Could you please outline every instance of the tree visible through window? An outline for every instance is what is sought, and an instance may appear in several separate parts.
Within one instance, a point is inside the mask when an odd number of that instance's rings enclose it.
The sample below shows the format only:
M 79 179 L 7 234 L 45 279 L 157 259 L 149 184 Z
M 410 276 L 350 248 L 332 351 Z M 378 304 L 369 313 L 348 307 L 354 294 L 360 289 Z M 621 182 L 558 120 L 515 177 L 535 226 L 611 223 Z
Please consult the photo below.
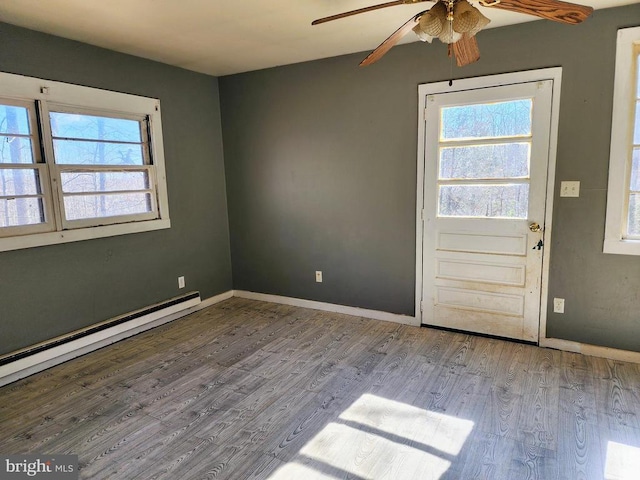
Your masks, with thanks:
M 154 99 L 4 73 L 0 73 L 0 251 L 166 228 L 170 228 L 159 101 Z
M 37 161 L 36 154 L 37 150 L 37 133 L 32 131 L 32 122 L 34 111 L 27 106 L 6 103 L 0 105 L 0 226 L 5 228 L 41 224 L 45 222 L 44 206 L 38 168 L 34 168 Z
M 532 99 L 484 104 L 447 107 L 441 109 L 439 152 L 439 216 L 507 218 L 526 218 L 528 208 L 532 122 Z
M 155 209 L 152 194 L 149 169 L 149 150 L 146 132 L 146 119 L 111 118 L 102 116 L 53 111 L 50 116 L 55 162 L 59 166 L 64 203 L 65 219 L 69 221 L 85 219 L 111 217 L 152 213 Z

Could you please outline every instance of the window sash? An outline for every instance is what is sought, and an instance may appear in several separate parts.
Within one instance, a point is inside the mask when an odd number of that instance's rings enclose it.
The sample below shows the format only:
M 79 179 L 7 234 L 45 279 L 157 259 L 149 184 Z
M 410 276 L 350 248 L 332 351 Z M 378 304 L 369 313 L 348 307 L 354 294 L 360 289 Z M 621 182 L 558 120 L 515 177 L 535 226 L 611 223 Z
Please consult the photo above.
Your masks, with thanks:
M 149 120 L 146 115 L 140 115 L 111 112 L 106 110 L 65 105 L 54 103 L 49 103 L 41 107 L 41 118 L 46 119 L 43 126 L 47 140 L 47 150 L 52 163 L 50 166 L 52 183 L 57 196 L 56 207 L 58 213 L 57 217 L 60 229 L 67 230 L 144 221 L 159 219 L 157 180 L 156 169 L 152 161 L 150 147 Z M 51 112 L 56 112 L 136 121 L 139 125 L 141 142 L 133 144 L 142 145 L 143 165 L 108 165 L 66 164 L 57 163 L 54 148 L 54 140 L 67 137 L 58 137 L 53 135 L 50 117 Z M 137 190 L 136 193 L 149 193 L 151 203 L 151 211 L 143 213 L 95 217 L 80 219 L 70 219 L 66 211 L 65 198 L 76 195 L 63 192 L 62 172 L 82 172 L 90 172 L 145 171 L 149 179 L 149 188 L 144 190 Z M 102 192 L 94 192 L 93 195 L 109 195 L 127 193 L 122 191 L 106 191 Z M 91 142 L 108 144 L 113 142 L 94 139 Z M 93 194 L 87 192 L 79 195 L 89 196 Z
M 27 109 L 29 128 L 29 134 L 5 134 L 1 138 L 12 136 L 29 139 L 31 147 L 31 153 L 32 163 L 6 163 L 0 162 L 0 169 L 7 170 L 34 170 L 38 172 L 39 194 L 21 196 L 17 195 L 0 196 L 0 200 L 6 201 L 12 198 L 38 198 L 42 199 L 44 220 L 42 223 L 0 227 L 0 238 L 48 232 L 55 230 L 55 224 L 52 206 L 52 198 L 50 186 L 50 178 L 48 165 L 44 162 L 41 149 L 37 114 L 35 101 L 20 100 L 12 98 L 0 97 L 0 105 L 19 107 Z
M 55 230 L 55 224 L 53 220 L 53 213 L 51 207 L 51 196 L 49 182 L 48 165 L 40 163 L 41 164 L 0 164 L 0 169 L 7 170 L 36 170 L 38 173 L 39 186 L 40 193 L 38 194 L 0 196 L 1 201 L 13 198 L 41 198 L 43 203 L 44 222 L 35 224 L 3 227 L 0 227 L 0 238 L 47 232 Z
M 116 167 L 98 166 L 55 165 L 51 168 L 56 182 L 62 215 L 61 220 L 64 229 L 70 229 L 87 227 L 99 225 L 111 225 L 121 223 L 159 219 L 156 185 L 156 170 L 151 166 L 120 166 Z M 151 211 L 144 213 L 99 217 L 71 220 L 67 217 L 64 199 L 73 196 L 108 195 L 126 194 L 127 193 L 145 193 L 150 194 L 151 206 Z M 63 172 L 93 172 L 97 173 L 106 172 L 145 172 L 148 176 L 148 188 L 132 190 L 108 190 L 92 192 L 63 192 L 62 177 Z
M 613 107 L 607 200 L 605 231 L 605 238 L 603 248 L 604 253 L 636 255 L 640 255 L 640 236 L 629 234 L 629 204 L 632 193 L 631 188 L 631 176 L 632 154 L 634 146 L 634 123 L 640 120 L 636 116 L 636 110 L 638 83 L 637 73 L 640 50 L 640 26 L 618 30 Z
M 630 233 L 631 228 L 629 224 L 630 206 L 632 195 L 639 193 L 631 188 L 633 160 L 633 155 L 634 149 L 640 148 L 640 144 L 634 142 L 634 133 L 638 127 L 637 124 L 640 120 L 636 114 L 638 105 L 640 104 L 640 99 L 638 94 L 640 79 L 638 76 L 638 64 L 640 56 L 640 43 L 635 43 L 632 50 L 631 75 L 631 102 L 630 109 L 631 117 L 629 127 L 631 140 L 628 150 L 626 162 L 626 194 L 624 206 L 623 218 L 622 238 L 626 240 L 640 240 L 640 235 L 634 235 Z

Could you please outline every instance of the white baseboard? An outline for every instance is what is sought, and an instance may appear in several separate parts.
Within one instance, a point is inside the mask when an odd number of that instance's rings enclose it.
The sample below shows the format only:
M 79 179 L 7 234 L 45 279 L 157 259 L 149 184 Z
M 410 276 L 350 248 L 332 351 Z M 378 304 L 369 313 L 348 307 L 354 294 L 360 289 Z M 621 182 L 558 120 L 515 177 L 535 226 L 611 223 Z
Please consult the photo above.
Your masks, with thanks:
M 193 311 L 197 311 L 208 307 L 216 304 L 233 297 L 234 293 L 233 289 L 228 291 L 224 292 L 215 296 L 202 300 L 201 302 Z M 190 312 L 188 313 L 194 313 Z
M 539 344 L 541 347 L 545 347 L 599 357 L 628 362 L 636 363 L 640 363 L 640 352 L 629 351 L 577 342 L 554 338 L 541 338 Z
M 372 310 L 335 304 L 275 295 L 252 292 L 240 290 L 233 290 L 233 296 L 243 298 L 283 304 L 318 310 L 344 314 L 349 315 L 415 326 L 420 326 L 419 321 L 413 316 L 395 314 L 376 310 Z
M 373 319 L 387 321 L 409 325 L 420 326 L 419 319 L 415 317 L 353 307 L 282 296 L 238 290 L 234 290 L 232 295 L 236 297 L 264 301 L 344 314 Z M 605 358 L 636 363 L 640 363 L 640 352 L 636 352 L 617 349 L 552 338 L 541 338 L 539 345 L 543 347 L 551 348 Z
M 203 300 L 198 297 L 137 318 L 119 325 L 114 326 L 28 356 L 4 365 L 0 366 L 0 387 L 33 374 L 118 341 L 182 317 L 232 297 L 234 291 L 228 291 L 216 296 Z
M 202 300 L 198 297 L 167 308 L 106 329 L 25 357 L 0 367 L 0 386 L 2 386 L 118 341 L 185 316 L 233 297 L 243 298 L 295 306 L 415 326 L 420 326 L 419 321 L 416 317 L 354 307 L 282 296 L 238 290 L 230 290 L 221 294 Z M 628 362 L 640 363 L 640 352 L 628 351 L 553 338 L 540 338 L 540 346 Z

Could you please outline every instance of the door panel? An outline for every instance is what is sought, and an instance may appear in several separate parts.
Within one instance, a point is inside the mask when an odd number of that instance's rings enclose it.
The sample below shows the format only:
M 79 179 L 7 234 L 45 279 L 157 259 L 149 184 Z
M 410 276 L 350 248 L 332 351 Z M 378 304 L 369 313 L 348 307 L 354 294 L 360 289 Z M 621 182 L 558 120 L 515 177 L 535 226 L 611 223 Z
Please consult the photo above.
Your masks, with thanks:
M 553 84 L 551 80 L 431 95 L 426 98 L 423 258 L 423 290 L 422 295 L 423 323 L 433 325 L 531 341 L 538 340 L 544 229 L 532 232 L 529 227 L 533 221 L 544 226 L 552 91 Z

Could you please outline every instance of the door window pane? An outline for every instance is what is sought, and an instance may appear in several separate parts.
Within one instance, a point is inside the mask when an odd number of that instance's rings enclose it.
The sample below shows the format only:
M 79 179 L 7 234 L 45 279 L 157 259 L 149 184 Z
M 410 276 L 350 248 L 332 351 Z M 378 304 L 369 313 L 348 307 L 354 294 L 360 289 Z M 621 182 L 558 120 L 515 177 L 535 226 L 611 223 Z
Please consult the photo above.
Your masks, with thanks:
M 532 118 L 532 99 L 527 99 L 512 101 L 441 108 L 441 126 L 440 139 L 445 140 L 472 138 L 495 138 L 513 136 L 525 136 L 531 134 Z
M 440 185 L 439 190 L 439 216 L 495 218 L 527 218 L 529 186 L 526 182 L 521 184 L 495 185 Z
M 69 220 L 76 220 L 94 218 L 99 218 L 147 213 L 152 211 L 151 195 L 148 193 L 124 193 L 126 194 L 92 195 L 65 196 L 64 202 L 66 217 Z
M 479 179 L 529 177 L 530 142 L 521 143 L 514 143 L 479 145 L 456 147 L 446 147 L 440 149 L 440 168 L 439 175 L 440 179 Z

